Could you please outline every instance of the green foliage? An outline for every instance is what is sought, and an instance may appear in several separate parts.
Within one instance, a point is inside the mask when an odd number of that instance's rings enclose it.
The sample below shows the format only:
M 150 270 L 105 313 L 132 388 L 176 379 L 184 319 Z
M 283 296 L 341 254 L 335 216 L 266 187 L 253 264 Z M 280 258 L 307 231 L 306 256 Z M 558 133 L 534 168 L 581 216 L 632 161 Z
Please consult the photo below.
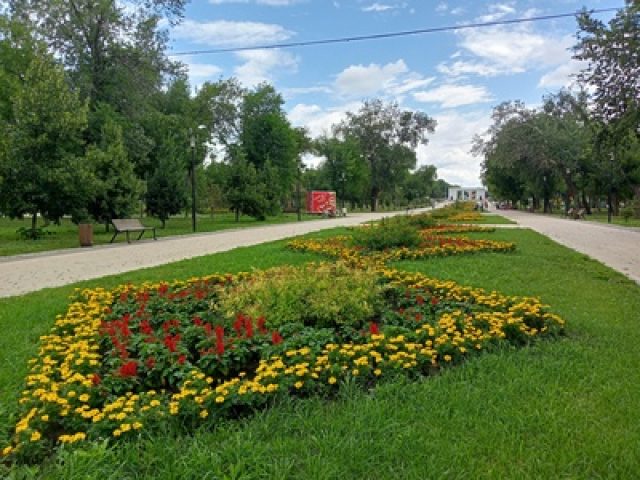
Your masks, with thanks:
M 130 216 L 131 212 L 136 208 L 141 190 L 141 183 L 135 175 L 133 163 L 129 161 L 123 142 L 121 127 L 109 119 L 103 128 L 100 143 L 94 146 L 90 146 L 87 151 L 87 162 L 92 168 L 96 178 L 96 184 L 89 210 L 90 214 L 99 222 L 107 223 L 113 218 L 121 218 Z
M 183 163 L 175 151 L 177 147 L 171 138 L 166 138 L 159 153 L 159 161 L 147 182 L 147 189 L 145 197 L 148 214 L 155 216 L 161 220 L 163 227 L 166 221 L 171 215 L 179 213 L 187 204 L 187 194 L 185 186 L 186 170 Z
M 236 221 L 238 221 L 240 216 L 244 214 L 251 216 L 259 220 L 264 220 L 269 210 L 269 203 L 266 193 L 266 186 L 260 183 L 258 177 L 255 166 L 247 161 L 239 151 L 238 156 L 232 163 L 226 186 L 226 200 L 229 206 L 236 214 Z
M 88 202 L 93 183 L 92 174 L 81 158 L 82 148 L 82 133 L 86 126 L 86 107 L 69 87 L 62 69 L 43 48 L 37 47 L 18 89 L 10 100 L 13 108 L 12 118 L 6 122 L 5 138 L 0 146 L 0 177 L 2 184 L 0 191 L 0 209 L 13 218 L 28 214 L 34 217 L 38 212 L 47 220 L 57 221 L 66 213 L 79 214 Z
M 354 270 L 340 263 L 332 265 L 324 264 L 319 265 L 311 264 L 301 268 L 289 267 L 281 267 L 258 274 L 251 280 L 229 289 L 221 295 L 218 308 L 225 316 L 229 317 L 241 312 L 255 318 L 264 316 L 270 329 L 289 324 L 299 324 L 320 328 L 337 328 L 347 333 L 351 330 L 361 328 L 379 312 L 381 287 L 374 272 Z
M 53 233 L 41 227 L 31 228 L 22 227 L 17 229 L 16 233 L 18 233 L 19 237 L 26 240 L 37 240 Z
M 369 191 L 372 211 L 376 209 L 379 196 L 384 190 L 389 190 L 416 165 L 415 149 L 418 145 L 427 143 L 426 134 L 435 131 L 436 122 L 425 113 L 401 110 L 396 103 L 385 104 L 382 100 L 365 101 L 358 113 L 348 112 L 346 120 L 336 127 L 336 131 L 345 136 L 355 139 L 369 168 L 370 176 Z
M 382 223 L 362 227 L 358 227 L 353 230 L 353 236 L 351 241 L 354 246 L 359 246 L 371 251 L 379 251 L 391 248 L 404 247 L 417 247 L 422 240 L 419 231 L 407 219 L 403 218 L 402 220 L 383 221 Z

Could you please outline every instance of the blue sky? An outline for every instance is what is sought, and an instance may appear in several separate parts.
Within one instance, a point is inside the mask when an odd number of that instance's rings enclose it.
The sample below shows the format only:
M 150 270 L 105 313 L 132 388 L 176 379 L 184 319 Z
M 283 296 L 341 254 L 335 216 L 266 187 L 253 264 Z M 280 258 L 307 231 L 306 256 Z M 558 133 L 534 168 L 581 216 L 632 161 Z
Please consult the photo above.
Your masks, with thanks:
M 581 69 L 568 50 L 575 42 L 576 21 L 570 18 L 547 21 L 332 45 L 175 57 L 188 65 L 191 83 L 196 87 L 206 81 L 235 76 L 248 88 L 268 80 L 285 97 L 287 114 L 294 125 L 307 127 L 313 136 L 320 135 L 344 117 L 344 112 L 357 110 L 364 99 L 378 97 L 398 102 L 403 108 L 423 111 L 436 119 L 439 123 L 428 145 L 418 149 L 418 164 L 436 164 L 440 178 L 466 186 L 479 186 L 480 160 L 469 153 L 472 135 L 484 132 L 490 123 L 491 108 L 502 101 L 519 99 L 531 106 L 538 104 L 542 97 L 572 83 L 571 74 Z M 589 8 L 622 7 L 623 0 L 588 0 L 587 4 L 571 0 L 488 2 L 461 0 L 193 0 L 187 7 L 185 21 L 170 30 L 170 52 L 179 52 L 362 35 L 572 12 L 585 6 Z M 307 163 L 314 165 L 320 160 L 307 157 Z M 611 15 L 598 15 L 605 20 Z

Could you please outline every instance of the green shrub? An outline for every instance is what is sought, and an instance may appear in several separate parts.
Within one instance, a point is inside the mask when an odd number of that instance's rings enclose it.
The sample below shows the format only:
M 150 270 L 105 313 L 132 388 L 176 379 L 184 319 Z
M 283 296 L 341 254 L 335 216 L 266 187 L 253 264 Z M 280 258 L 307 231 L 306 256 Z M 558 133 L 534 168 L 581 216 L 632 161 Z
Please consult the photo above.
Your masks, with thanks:
M 284 266 L 258 273 L 246 282 L 227 288 L 221 295 L 217 307 L 225 317 L 230 318 L 241 312 L 254 318 L 264 316 L 268 328 L 279 328 L 284 325 L 296 323 L 319 328 L 339 328 L 342 332 L 361 328 L 380 311 L 382 302 L 381 287 L 374 272 L 370 271 L 354 270 L 341 263 L 335 264 L 311 264 L 301 267 Z
M 418 230 L 406 220 L 402 221 L 391 221 L 367 227 L 361 227 L 354 230 L 352 238 L 352 245 L 358 247 L 362 247 L 368 250 L 379 251 L 390 248 L 405 247 L 416 247 L 420 245 L 422 238 Z

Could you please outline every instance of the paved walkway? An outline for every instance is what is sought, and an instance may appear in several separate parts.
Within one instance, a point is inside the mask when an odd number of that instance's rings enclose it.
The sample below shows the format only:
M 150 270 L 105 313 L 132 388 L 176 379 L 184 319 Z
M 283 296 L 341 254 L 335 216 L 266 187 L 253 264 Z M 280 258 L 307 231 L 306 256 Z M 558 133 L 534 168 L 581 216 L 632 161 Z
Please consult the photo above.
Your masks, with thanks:
M 517 222 L 520 226 L 530 228 L 546 236 L 559 243 L 591 257 L 622 273 L 640 284 L 640 229 L 622 227 L 594 222 L 553 217 L 513 210 L 500 210 L 495 212 Z
M 99 245 L 86 249 L 72 249 L 0 258 L 0 297 L 10 297 L 50 287 L 55 287 L 90 279 L 159 265 L 218 252 L 224 252 L 238 247 L 249 246 L 341 226 L 349 226 L 391 215 L 390 213 L 362 214 L 351 214 L 345 218 L 311 221 L 225 231 L 185 236 L 171 237 L 128 244 Z M 511 210 L 494 212 L 518 222 L 518 226 L 532 229 L 568 247 L 590 256 L 640 283 L 640 229 L 629 229 L 591 222 L 576 221 Z M 496 227 L 516 227 L 507 225 L 496 225 Z
M 309 221 L 184 236 L 161 238 L 156 241 L 152 240 L 121 244 L 100 245 L 85 249 L 70 249 L 0 258 L 0 297 L 19 295 L 49 287 L 55 287 L 90 279 L 164 264 L 214 253 L 227 251 L 238 247 L 249 246 L 341 226 L 351 226 L 395 214 L 386 212 L 353 214 L 343 218 Z

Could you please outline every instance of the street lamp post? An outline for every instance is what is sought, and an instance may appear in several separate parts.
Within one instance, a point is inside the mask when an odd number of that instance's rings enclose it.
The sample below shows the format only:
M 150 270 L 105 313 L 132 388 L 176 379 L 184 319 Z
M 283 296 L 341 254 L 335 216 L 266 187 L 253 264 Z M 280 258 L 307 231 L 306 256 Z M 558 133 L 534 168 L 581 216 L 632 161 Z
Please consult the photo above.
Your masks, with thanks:
M 345 208 L 345 193 L 346 177 L 346 173 L 342 171 L 341 176 L 342 189 L 341 196 L 341 214 L 344 214 Z
M 193 129 L 189 128 L 190 141 L 191 157 L 190 167 L 191 185 L 191 205 L 192 227 L 192 231 L 196 233 L 196 167 L 195 152 L 196 144 L 195 133 Z M 199 125 L 197 128 L 201 130 L 207 128 L 203 125 Z
M 612 203 L 613 201 L 613 175 L 614 157 L 614 153 L 611 151 L 609 156 L 610 162 L 610 172 L 609 170 L 610 177 L 609 181 L 608 200 L 608 224 L 612 223 L 612 219 L 613 207 Z
M 190 137 L 191 159 L 190 165 L 191 187 L 192 200 L 191 203 L 192 229 L 193 232 L 196 232 L 196 193 L 195 170 L 195 137 L 192 129 L 190 129 Z

